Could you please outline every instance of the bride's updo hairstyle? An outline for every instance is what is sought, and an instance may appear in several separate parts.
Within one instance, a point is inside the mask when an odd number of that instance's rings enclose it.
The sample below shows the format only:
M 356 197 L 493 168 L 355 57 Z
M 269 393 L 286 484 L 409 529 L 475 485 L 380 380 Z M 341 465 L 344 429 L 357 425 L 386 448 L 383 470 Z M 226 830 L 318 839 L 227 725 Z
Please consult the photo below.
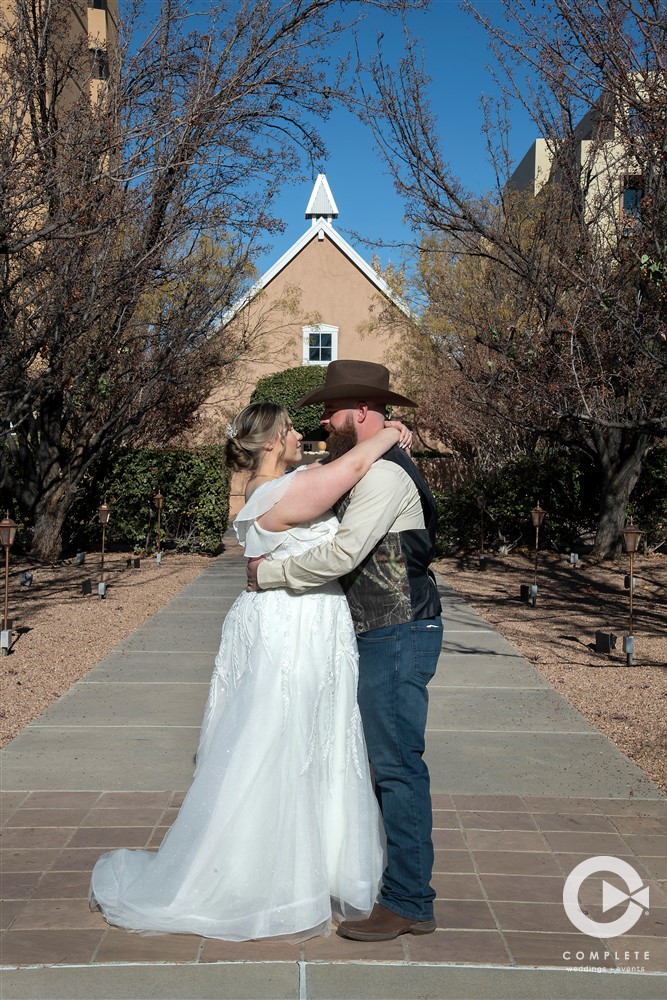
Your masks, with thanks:
M 227 427 L 226 460 L 227 465 L 236 471 L 256 471 L 261 460 L 263 446 L 280 434 L 284 447 L 286 434 L 291 422 L 288 412 L 283 406 L 270 402 L 250 403 L 243 409 Z

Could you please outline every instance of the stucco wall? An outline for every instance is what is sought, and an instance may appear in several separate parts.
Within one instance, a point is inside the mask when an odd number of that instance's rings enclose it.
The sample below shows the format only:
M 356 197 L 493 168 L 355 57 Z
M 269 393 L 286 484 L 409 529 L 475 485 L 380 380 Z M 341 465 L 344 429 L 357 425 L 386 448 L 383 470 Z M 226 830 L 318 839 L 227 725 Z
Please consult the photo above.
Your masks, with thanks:
M 303 359 L 303 327 L 317 322 L 339 327 L 337 358 L 362 358 L 373 362 L 386 363 L 388 354 L 400 335 L 400 323 L 397 328 L 387 321 L 386 310 L 395 316 L 401 313 L 326 234 L 327 224 L 320 227 L 324 238 L 314 237 L 230 324 L 232 329 L 256 330 L 250 352 L 230 378 L 211 394 L 201 411 L 203 428 L 199 441 L 224 441 L 225 428 L 230 416 L 246 405 L 259 378 L 301 364 Z M 233 518 L 242 505 L 247 474 L 234 474 L 232 481 L 229 516 Z
M 219 440 L 228 417 L 248 402 L 258 379 L 269 374 L 302 364 L 303 326 L 318 322 L 339 327 L 337 358 L 356 358 L 385 363 L 389 351 L 400 334 L 381 319 L 384 310 L 397 310 L 326 234 L 326 226 L 322 226 L 325 237 L 312 239 L 249 305 L 232 321 L 231 328 L 238 330 L 241 325 L 248 330 L 252 345 L 248 355 L 238 366 L 234 376 L 214 391 L 202 408 L 205 440 Z
M 534 196 L 549 179 L 552 162 L 551 154 L 544 139 L 540 138 L 533 143 L 524 157 L 514 171 L 510 179 L 510 186 L 517 190 L 529 190 Z

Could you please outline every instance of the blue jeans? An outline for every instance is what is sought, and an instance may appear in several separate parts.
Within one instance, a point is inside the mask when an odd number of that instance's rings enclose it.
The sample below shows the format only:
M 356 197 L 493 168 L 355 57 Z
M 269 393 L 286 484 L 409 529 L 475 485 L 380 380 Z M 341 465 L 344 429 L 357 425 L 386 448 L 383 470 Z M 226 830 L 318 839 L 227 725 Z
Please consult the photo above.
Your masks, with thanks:
M 401 916 L 424 921 L 432 919 L 435 893 L 430 886 L 433 862 L 431 798 L 428 769 L 423 759 L 428 703 L 427 684 L 435 673 L 442 640 L 442 623 L 439 617 L 368 631 L 357 636 L 360 659 L 358 697 L 370 762 L 374 773 L 377 794 L 387 837 L 387 860 L 379 902 Z

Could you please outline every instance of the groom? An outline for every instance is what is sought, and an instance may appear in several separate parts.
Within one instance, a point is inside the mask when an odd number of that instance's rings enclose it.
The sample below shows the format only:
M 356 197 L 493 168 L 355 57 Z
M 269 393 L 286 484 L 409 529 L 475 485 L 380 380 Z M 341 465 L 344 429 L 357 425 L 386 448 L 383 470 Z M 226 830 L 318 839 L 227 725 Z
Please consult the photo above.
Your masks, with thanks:
M 338 577 L 347 596 L 357 635 L 359 654 L 358 700 L 387 839 L 387 862 L 378 901 L 368 919 L 340 923 L 337 933 L 343 937 L 366 941 L 389 940 L 405 933 L 426 934 L 435 930 L 431 877 L 433 861 L 432 818 L 428 771 L 423 758 L 428 701 L 427 684 L 435 672 L 442 640 L 441 608 L 434 577 L 428 568 L 435 549 L 436 513 L 433 498 L 419 470 L 400 448 L 394 447 L 376 462 L 360 482 L 335 507 L 341 525 L 333 541 L 283 561 L 249 560 L 248 572 L 251 589 L 289 588 L 298 594 Z M 329 433 L 328 450 L 332 459 L 383 428 L 386 404 L 416 406 L 413 402 L 389 389 L 389 371 L 381 364 L 345 359 L 329 363 L 325 385 L 300 399 L 298 406 L 324 402 L 322 424 Z

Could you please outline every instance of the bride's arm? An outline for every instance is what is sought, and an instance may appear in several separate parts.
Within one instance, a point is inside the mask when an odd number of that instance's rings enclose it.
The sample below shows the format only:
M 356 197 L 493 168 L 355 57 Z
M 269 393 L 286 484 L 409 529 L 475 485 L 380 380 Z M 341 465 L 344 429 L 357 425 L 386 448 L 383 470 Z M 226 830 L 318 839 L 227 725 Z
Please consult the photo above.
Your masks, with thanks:
M 400 421 L 395 421 L 385 420 L 385 428 L 390 427 L 398 429 L 400 433 L 398 444 L 400 448 L 409 452 L 412 446 L 413 435 L 411 430 L 405 424 Z M 323 459 L 319 459 L 305 467 L 302 467 L 304 471 L 311 471 L 320 467 L 323 463 Z
M 387 426 L 372 437 L 354 446 L 350 451 L 330 463 L 310 469 L 307 476 L 296 474 L 286 495 L 257 521 L 260 526 L 269 531 L 282 531 L 299 524 L 311 521 L 330 509 L 331 505 L 355 485 L 366 473 L 374 462 L 402 439 L 403 431 L 396 426 Z

